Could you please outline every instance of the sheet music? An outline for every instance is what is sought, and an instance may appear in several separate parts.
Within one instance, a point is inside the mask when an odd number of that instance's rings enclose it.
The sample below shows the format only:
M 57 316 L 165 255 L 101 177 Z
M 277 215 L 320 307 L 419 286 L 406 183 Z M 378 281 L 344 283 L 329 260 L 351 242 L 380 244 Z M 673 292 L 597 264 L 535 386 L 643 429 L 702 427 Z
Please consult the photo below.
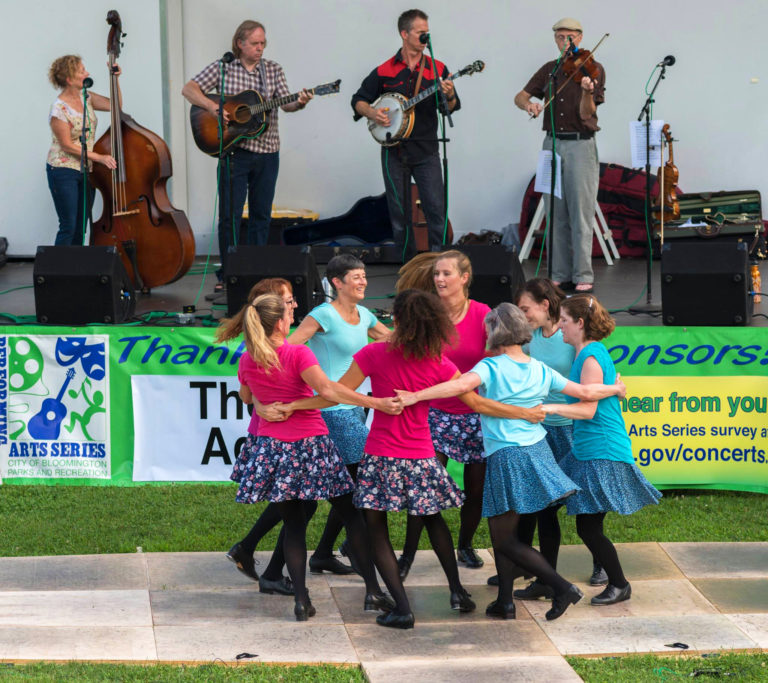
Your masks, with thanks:
M 551 164 L 552 154 L 551 150 L 541 150 L 539 154 L 535 182 L 534 187 L 534 191 L 546 194 L 550 194 L 551 188 Z M 555 154 L 555 159 L 556 173 L 554 195 L 558 198 L 562 198 L 561 179 L 562 175 L 561 162 L 561 158 L 559 154 Z
M 646 164 L 646 127 L 644 121 L 629 121 L 630 133 L 631 161 L 632 168 L 643 168 Z M 657 168 L 662 165 L 661 154 L 662 144 L 661 139 L 664 120 L 650 120 L 650 167 Z

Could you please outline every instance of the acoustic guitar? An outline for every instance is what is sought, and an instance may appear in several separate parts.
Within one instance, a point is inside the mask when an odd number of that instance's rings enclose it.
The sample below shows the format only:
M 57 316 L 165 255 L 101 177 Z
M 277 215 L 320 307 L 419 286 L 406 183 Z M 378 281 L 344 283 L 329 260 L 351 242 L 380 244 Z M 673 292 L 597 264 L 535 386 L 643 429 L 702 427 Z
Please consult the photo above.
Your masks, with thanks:
M 55 440 L 59 438 L 61 424 L 67 414 L 67 408 L 62 401 L 66 388 L 75 375 L 75 370 L 71 368 L 66 372 L 66 377 L 56 398 L 47 398 L 43 401 L 39 412 L 30 419 L 27 426 L 27 430 L 32 437 L 39 440 Z
M 271 110 L 298 100 L 300 92 L 272 99 L 266 99 L 255 90 L 247 90 L 235 95 L 225 97 L 224 109 L 229 117 L 223 132 L 221 146 L 225 151 L 241 139 L 252 139 L 261 136 L 268 128 L 267 113 Z M 199 106 L 193 104 L 190 111 L 190 123 L 195 142 L 200 150 L 212 156 L 218 156 L 220 151 L 219 128 L 219 120 L 218 116 Z M 321 96 L 339 93 L 341 79 L 320 85 L 308 90 L 315 96 Z M 218 105 L 220 96 L 216 94 L 206 94 L 207 98 Z

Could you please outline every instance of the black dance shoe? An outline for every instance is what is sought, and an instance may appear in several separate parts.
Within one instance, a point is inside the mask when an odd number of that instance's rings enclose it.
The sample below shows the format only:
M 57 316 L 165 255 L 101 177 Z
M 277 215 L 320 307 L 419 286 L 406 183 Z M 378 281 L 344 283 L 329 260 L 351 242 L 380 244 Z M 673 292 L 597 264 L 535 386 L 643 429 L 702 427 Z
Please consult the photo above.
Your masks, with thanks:
M 463 612 L 473 612 L 476 608 L 475 603 L 470 599 L 471 595 L 465 588 L 461 587 L 457 592 L 451 592 L 450 599 L 450 605 L 452 610 Z
M 340 555 L 348 559 L 351 566 L 354 572 L 362 576 L 361 568 L 358 563 L 354 554 L 350 551 L 348 539 L 345 539 L 340 545 L 338 550 L 339 550 Z
M 259 579 L 259 588 L 260 592 L 265 594 L 294 595 L 295 593 L 294 587 L 290 578 L 284 576 L 277 580 L 266 579 L 263 575 Z
M 376 618 L 376 623 L 381 626 L 392 628 L 405 629 L 410 629 L 414 627 L 414 617 L 412 613 L 408 613 L 404 615 L 391 612 L 378 615 Z
M 523 600 L 533 600 L 541 598 L 553 599 L 555 595 L 552 588 L 538 581 L 534 580 L 524 589 L 515 590 L 513 594 L 515 598 Z
M 255 569 L 255 561 L 253 555 L 248 553 L 241 547 L 240 543 L 236 543 L 226 554 L 226 558 L 234 563 L 239 571 L 255 581 L 259 581 L 259 577 Z
M 468 568 L 474 569 L 481 568 L 484 564 L 484 562 L 473 548 L 469 547 L 470 548 L 459 548 L 457 551 L 457 561 L 463 564 Z
M 606 572 L 602 566 L 598 563 L 593 563 L 593 572 L 588 583 L 592 586 L 596 586 L 607 585 L 609 580 Z
M 591 604 L 599 606 L 613 604 L 631 599 L 631 586 L 628 582 L 624 588 L 618 588 L 610 584 L 599 594 L 595 596 L 591 599 Z
M 294 608 L 294 614 L 297 621 L 307 621 L 310 617 L 314 617 L 316 613 L 316 609 L 308 599 L 306 603 L 296 602 Z
M 496 586 L 496 588 L 499 584 L 499 577 L 497 573 L 496 575 L 489 576 L 487 580 L 487 585 L 492 586 Z
M 576 586 L 572 584 L 564 593 L 557 594 L 553 599 L 551 609 L 546 612 L 545 616 L 547 621 L 555 620 L 564 614 L 567 609 L 571 604 L 575 604 L 581 600 L 583 596 L 582 591 Z
M 404 582 L 409 572 L 413 562 L 414 558 L 403 554 L 398 558 L 397 562 L 399 570 L 400 579 Z
M 378 611 L 385 612 L 392 612 L 395 608 L 395 604 L 391 597 L 380 590 L 378 593 L 367 593 L 364 600 L 364 612 L 371 612 Z
M 351 566 L 341 563 L 336 557 L 332 556 L 328 558 L 315 558 L 314 556 L 309 558 L 309 569 L 312 574 L 321 574 L 325 571 L 333 574 L 342 575 L 347 575 L 355 573 Z
M 490 603 L 486 608 L 486 616 L 494 618 L 509 619 L 516 619 L 516 609 L 514 602 L 506 603 L 501 602 L 497 599 Z

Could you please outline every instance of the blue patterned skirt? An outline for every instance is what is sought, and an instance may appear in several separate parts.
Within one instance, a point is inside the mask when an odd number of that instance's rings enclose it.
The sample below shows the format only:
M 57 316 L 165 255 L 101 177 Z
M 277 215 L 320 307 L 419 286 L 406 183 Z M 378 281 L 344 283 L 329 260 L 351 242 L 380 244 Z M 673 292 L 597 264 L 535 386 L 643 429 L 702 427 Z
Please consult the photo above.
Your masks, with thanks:
M 428 418 L 434 448 L 436 452 L 441 453 L 453 460 L 463 464 L 484 463 L 484 451 L 480 417 L 477 413 L 459 414 L 448 413 L 438 409 L 430 408 Z
M 430 515 L 452 507 L 460 507 L 464 501 L 464 495 L 454 482 L 437 458 L 411 459 L 375 456 L 365 453 L 362 458 L 358 471 L 354 501 L 355 507 L 375 510 L 392 511 L 407 510 L 408 514 L 417 516 Z
M 294 442 L 281 441 L 270 437 L 248 438 L 238 461 L 246 450 L 248 456 L 240 477 L 240 484 L 235 501 L 242 503 L 253 503 L 265 500 L 276 502 L 288 500 L 325 500 L 350 493 L 354 490 L 354 483 L 328 434 L 304 438 Z
M 358 405 L 353 408 L 328 411 L 322 411 L 322 416 L 329 430 L 329 436 L 338 450 L 345 465 L 356 464 L 360 462 L 368 435 L 365 412 L 363 408 Z
M 521 514 L 537 512 L 561 501 L 578 490 L 578 486 L 566 476 L 555 461 L 546 439 L 529 446 L 509 446 L 492 453 L 486 460 L 487 465 L 483 493 L 482 516 L 491 517 L 511 511 Z
M 604 459 L 579 461 L 570 452 L 561 463 L 564 472 L 576 482 L 582 490 L 566 501 L 568 515 L 589 514 L 612 511 L 624 515 L 632 514 L 648 504 L 657 504 L 663 495 L 650 484 L 635 464 Z
M 551 449 L 556 462 L 560 464 L 567 454 L 571 453 L 573 442 L 573 425 L 551 425 L 543 424 L 546 431 L 546 439 Z

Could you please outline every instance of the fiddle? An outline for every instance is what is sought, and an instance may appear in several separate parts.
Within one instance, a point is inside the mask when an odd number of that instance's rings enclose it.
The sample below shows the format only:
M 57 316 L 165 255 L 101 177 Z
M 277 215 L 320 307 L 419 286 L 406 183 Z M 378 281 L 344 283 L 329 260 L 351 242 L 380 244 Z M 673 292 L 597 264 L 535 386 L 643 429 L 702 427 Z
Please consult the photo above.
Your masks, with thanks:
M 655 220 L 662 220 L 662 215 L 661 207 L 663 207 L 663 221 L 677 220 L 680 216 L 680 210 L 675 189 L 679 179 L 679 172 L 674 163 L 673 152 L 673 141 L 669 124 L 664 124 L 662 131 L 669 149 L 669 159 L 658 171 L 660 189 L 659 196 L 653 216 Z

